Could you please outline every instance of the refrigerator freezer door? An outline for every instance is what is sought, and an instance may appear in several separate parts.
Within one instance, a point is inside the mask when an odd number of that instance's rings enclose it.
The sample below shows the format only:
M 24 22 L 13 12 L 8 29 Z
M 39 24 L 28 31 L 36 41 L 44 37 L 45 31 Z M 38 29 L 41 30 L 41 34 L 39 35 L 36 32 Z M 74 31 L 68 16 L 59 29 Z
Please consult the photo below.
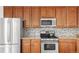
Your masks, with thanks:
M 5 43 L 4 36 L 4 22 L 2 18 L 0 20 L 0 44 L 4 44 Z
M 0 45 L 0 53 L 5 53 L 5 45 Z
M 20 53 L 20 46 L 18 45 L 14 45 L 10 46 L 12 47 L 12 53 Z
M 12 49 L 10 45 L 0 45 L 0 53 L 11 53 Z
M 11 18 L 4 18 L 4 37 L 5 43 L 3 44 L 11 44 Z
M 11 36 L 12 44 L 20 44 L 20 24 L 21 26 L 20 22 L 21 24 L 20 18 L 13 18 L 11 24 Z
M 19 45 L 0 45 L 0 53 L 20 53 L 20 49 Z

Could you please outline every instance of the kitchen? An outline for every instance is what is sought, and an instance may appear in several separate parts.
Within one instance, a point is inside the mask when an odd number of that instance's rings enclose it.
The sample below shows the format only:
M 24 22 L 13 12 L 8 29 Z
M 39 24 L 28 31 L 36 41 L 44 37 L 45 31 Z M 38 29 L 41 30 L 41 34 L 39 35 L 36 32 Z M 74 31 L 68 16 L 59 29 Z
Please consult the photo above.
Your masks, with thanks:
M 3 6 L 3 17 L 6 18 L 20 18 L 22 20 L 23 24 L 22 29 L 23 29 L 22 36 L 20 40 L 21 44 L 20 42 L 20 49 L 19 49 L 20 51 L 18 52 L 25 53 L 78 53 L 79 51 L 79 7 L 75 6 L 58 6 L 60 7 L 56 6 Z

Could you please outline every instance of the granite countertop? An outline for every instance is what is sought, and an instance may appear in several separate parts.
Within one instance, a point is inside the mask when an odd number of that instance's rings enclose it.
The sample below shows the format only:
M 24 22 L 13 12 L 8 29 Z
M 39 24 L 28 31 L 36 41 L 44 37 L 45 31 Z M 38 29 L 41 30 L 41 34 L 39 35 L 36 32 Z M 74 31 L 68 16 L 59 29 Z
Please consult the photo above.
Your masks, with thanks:
M 79 39 L 79 37 L 72 37 L 74 36 L 69 37 L 65 36 L 60 36 L 62 37 L 58 37 L 58 39 Z M 24 37 L 21 39 L 42 39 L 39 37 Z
M 42 38 L 36 37 L 24 37 L 21 39 L 40 39 Z
M 59 37 L 59 39 L 63 39 L 61 38 L 66 39 L 79 39 L 79 37 Z

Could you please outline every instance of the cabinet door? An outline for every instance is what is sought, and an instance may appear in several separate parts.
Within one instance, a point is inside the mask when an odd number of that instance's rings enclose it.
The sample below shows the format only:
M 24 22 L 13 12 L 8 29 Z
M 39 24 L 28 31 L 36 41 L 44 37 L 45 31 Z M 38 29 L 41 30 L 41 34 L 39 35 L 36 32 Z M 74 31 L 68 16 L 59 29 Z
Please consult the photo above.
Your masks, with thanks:
M 46 10 L 46 17 L 55 18 L 55 8 L 53 7 L 47 7 Z
M 17 6 L 19 7 L 15 6 L 17 7 L 12 7 L 13 9 L 13 17 L 18 18 L 24 19 L 23 18 L 23 7 Z
M 67 7 L 67 27 L 72 27 L 70 28 L 74 27 L 72 28 L 77 27 L 77 8 L 75 7 Z
M 4 17 L 12 18 L 12 7 L 8 6 L 4 6 Z
M 76 40 L 77 48 L 77 53 L 79 53 L 79 39 Z
M 46 7 L 41 7 L 41 18 L 45 18 L 46 16 Z
M 31 20 L 32 24 L 32 27 L 40 27 L 40 8 L 38 7 L 32 7 L 32 22 Z
M 74 39 L 60 39 L 59 42 L 59 52 L 62 53 L 75 53 L 76 51 L 75 47 L 76 49 L 75 44 L 76 43 Z
M 38 39 L 32 39 L 31 42 L 31 53 L 40 53 L 41 52 L 40 49 L 40 40 Z
M 53 7 L 41 7 L 41 18 L 47 18 L 45 17 L 55 18 L 55 8 Z
M 77 19 L 78 23 L 78 25 L 77 23 L 79 29 L 79 6 L 78 8 L 78 21 Z
M 25 28 L 30 27 L 31 27 L 31 7 L 24 7 L 24 13 L 23 11 L 24 15 L 24 26 Z
M 22 39 L 22 53 L 30 53 L 30 39 Z
M 66 25 L 67 18 L 66 20 L 66 8 L 64 7 L 59 7 L 57 8 L 56 9 L 56 14 L 57 26 L 58 28 L 62 28 L 66 27 L 67 23 Z

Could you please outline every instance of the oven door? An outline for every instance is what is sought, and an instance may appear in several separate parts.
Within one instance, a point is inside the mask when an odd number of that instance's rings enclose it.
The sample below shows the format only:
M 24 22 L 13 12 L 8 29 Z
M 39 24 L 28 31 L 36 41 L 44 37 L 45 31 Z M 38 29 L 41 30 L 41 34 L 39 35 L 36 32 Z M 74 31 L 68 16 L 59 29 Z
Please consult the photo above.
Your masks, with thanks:
M 42 41 L 41 46 L 41 52 L 44 53 L 57 53 L 58 51 L 58 42 L 48 41 Z

